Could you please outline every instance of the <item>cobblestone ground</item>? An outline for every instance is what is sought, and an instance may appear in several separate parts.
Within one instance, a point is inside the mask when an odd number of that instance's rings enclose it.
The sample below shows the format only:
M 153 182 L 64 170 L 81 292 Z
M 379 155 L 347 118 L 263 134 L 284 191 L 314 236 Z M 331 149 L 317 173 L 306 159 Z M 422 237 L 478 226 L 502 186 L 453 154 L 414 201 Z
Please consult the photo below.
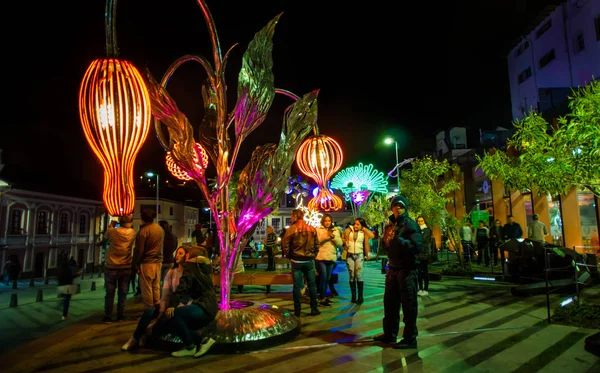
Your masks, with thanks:
M 131 372 L 133 368 L 137 372 L 270 372 L 361 372 L 491 372 L 495 373 L 510 372 L 600 372 L 600 359 L 584 350 L 584 338 L 598 331 L 547 323 L 546 296 L 517 297 L 510 295 L 511 284 L 447 278 L 430 283 L 429 296 L 419 298 L 419 350 L 396 350 L 373 342 L 372 338 L 382 330 L 384 278 L 376 261 L 366 265 L 365 304 L 359 305 L 350 304 L 346 272 L 340 271 L 339 297 L 333 299 L 333 308 L 321 308 L 322 314 L 316 317 L 302 316 L 302 332 L 294 340 L 278 346 L 249 353 L 228 355 L 210 354 L 198 359 L 189 358 L 175 359 L 163 350 L 139 349 L 129 353 L 121 352 L 120 347 L 132 333 L 142 305 L 131 300 L 128 306 L 128 321 L 109 324 L 100 323 L 104 293 L 101 278 L 80 280 L 82 293 L 73 296 L 70 321 L 60 322 L 61 307 L 53 284 L 46 286 L 40 283 L 30 289 L 28 281 L 20 284 L 21 289 L 16 291 L 0 284 L 0 311 L 1 343 L 0 368 L 1 372 Z M 271 294 L 264 294 L 264 287 L 246 287 L 241 295 L 234 292 L 232 298 L 265 302 L 292 309 L 291 286 L 273 286 Z M 597 297 L 600 293 L 597 288 L 586 288 L 583 297 Z M 551 310 L 558 305 L 565 295 L 551 295 Z M 12 293 L 18 294 L 18 307 L 9 307 Z M 43 302 L 36 302 L 37 289 L 43 289 Z M 90 291 L 92 281 L 96 282 L 96 291 Z

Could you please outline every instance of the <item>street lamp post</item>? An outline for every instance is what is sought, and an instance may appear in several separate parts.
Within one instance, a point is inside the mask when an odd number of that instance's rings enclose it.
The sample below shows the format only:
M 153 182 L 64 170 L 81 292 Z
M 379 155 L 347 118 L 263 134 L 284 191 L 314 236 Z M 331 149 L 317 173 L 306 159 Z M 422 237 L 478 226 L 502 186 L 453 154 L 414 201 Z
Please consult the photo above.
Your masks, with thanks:
M 156 176 L 156 218 L 158 222 L 159 212 L 159 174 L 155 174 L 152 172 L 147 172 L 146 175 L 147 177 L 151 178 L 155 176 Z
M 204 211 L 208 211 L 209 213 L 209 229 L 212 233 L 212 210 L 209 208 L 204 208 Z
M 401 192 L 400 179 L 400 170 L 398 166 L 399 162 L 398 149 L 398 144 L 396 140 L 391 138 L 386 138 L 385 141 L 386 144 L 392 144 L 392 141 L 395 145 L 396 167 L 397 179 L 398 190 L 398 194 L 402 193 Z

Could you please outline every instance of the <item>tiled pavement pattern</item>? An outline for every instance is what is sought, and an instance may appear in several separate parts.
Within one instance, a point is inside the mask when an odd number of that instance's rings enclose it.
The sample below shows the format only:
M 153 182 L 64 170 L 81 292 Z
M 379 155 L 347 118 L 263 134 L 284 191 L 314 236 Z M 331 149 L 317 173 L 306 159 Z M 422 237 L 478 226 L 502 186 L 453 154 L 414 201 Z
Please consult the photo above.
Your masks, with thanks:
M 135 320 L 106 325 L 99 323 L 103 290 L 102 286 L 92 295 L 83 284 L 82 293 L 73 297 L 73 321 L 60 324 L 56 295 L 50 296 L 42 303 L 32 303 L 11 309 L 0 307 L 1 339 L 22 337 L 37 338 L 0 356 L 0 372 L 66 372 L 224 372 L 231 373 L 254 372 L 342 372 L 346 373 L 397 372 L 490 372 L 494 373 L 509 372 L 600 372 L 600 359 L 584 350 L 584 339 L 597 331 L 545 323 L 546 313 L 545 296 L 521 298 L 512 296 L 508 284 L 476 282 L 468 279 L 446 279 L 430 284 L 430 297 L 420 298 L 418 326 L 420 331 L 418 350 L 396 350 L 373 343 L 371 338 L 380 333 L 383 314 L 382 299 L 385 278 L 379 272 L 377 263 L 369 263 L 366 270 L 365 303 L 359 306 L 350 304 L 347 286 L 347 275 L 340 271 L 339 298 L 334 298 L 334 306 L 316 317 L 305 316 L 310 307 L 304 305 L 301 335 L 288 343 L 252 353 L 231 355 L 208 355 L 199 359 L 170 357 L 167 352 L 141 348 L 131 353 L 120 352 L 120 347 L 130 336 L 135 326 Z M 262 287 L 250 287 L 242 294 L 233 293 L 234 298 L 268 302 L 283 307 L 291 307 L 290 286 L 274 286 L 270 295 L 266 296 Z M 552 310 L 564 296 L 553 296 Z M 129 305 L 132 315 L 141 305 Z M 4 303 L 5 294 L 1 294 L 0 299 Z M 83 318 L 95 311 L 93 316 Z

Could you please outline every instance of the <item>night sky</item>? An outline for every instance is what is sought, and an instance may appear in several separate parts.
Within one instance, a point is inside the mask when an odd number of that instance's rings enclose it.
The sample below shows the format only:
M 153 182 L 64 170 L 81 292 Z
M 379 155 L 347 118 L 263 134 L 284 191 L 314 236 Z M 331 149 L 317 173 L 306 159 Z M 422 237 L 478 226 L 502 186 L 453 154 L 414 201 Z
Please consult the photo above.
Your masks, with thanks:
M 243 53 L 254 34 L 279 13 L 283 12 L 274 37 L 274 71 L 276 87 L 290 90 L 300 95 L 319 87 L 319 131 L 338 139 L 345 152 L 344 168 L 362 161 L 386 172 L 394 165 L 394 150 L 382 143 L 386 135 L 396 136 L 400 146 L 400 160 L 419 155 L 420 150 L 433 149 L 435 132 L 455 126 L 486 129 L 510 125 L 511 117 L 506 55 L 533 20 L 551 0 L 473 0 L 441 1 L 443 8 L 433 1 L 393 2 L 388 1 L 352 2 L 335 0 L 256 1 L 208 0 L 224 52 L 235 43 L 239 43 L 230 56 L 227 73 L 231 110 L 236 98 L 237 77 Z M 4 64 L 4 94 L 10 98 L 5 104 L 0 143 L 6 168 L 0 178 L 23 172 L 40 184 L 52 184 L 70 190 L 76 185 L 92 190 L 102 182 L 102 170 L 86 142 L 79 121 L 77 100 L 80 81 L 89 63 L 95 58 L 104 57 L 104 0 L 87 0 L 69 2 L 10 2 L 5 14 L 15 24 L 5 27 Z M 148 67 L 158 81 L 172 61 L 185 54 L 200 54 L 212 60 L 210 41 L 201 12 L 195 1 L 120 0 L 117 9 L 117 35 L 121 58 L 129 59 L 141 70 Z M 169 85 L 169 91 L 193 125 L 202 118 L 200 86 L 206 76 L 200 65 L 190 63 L 177 71 Z M 278 141 L 284 108 L 292 102 L 285 96 L 277 96 L 267 120 L 244 144 L 236 168 L 242 168 L 256 145 Z M 136 176 L 149 169 L 168 176 L 164 166 L 164 153 L 152 130 L 136 162 Z

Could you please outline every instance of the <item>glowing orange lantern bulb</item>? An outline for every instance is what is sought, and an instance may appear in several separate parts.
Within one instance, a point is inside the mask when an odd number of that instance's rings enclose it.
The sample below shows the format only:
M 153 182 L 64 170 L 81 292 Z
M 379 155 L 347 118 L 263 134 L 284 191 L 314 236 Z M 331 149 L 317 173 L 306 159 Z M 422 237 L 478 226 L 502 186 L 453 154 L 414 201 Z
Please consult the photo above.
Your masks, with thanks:
M 328 211 L 341 209 L 343 204 L 341 199 L 330 191 L 327 184 L 329 180 L 341 167 L 343 159 L 343 153 L 341 147 L 333 138 L 322 135 L 316 135 L 308 138 L 301 144 L 298 150 L 296 158 L 297 165 L 301 172 L 315 180 L 319 189 L 317 196 L 310 200 L 307 207 L 310 209 Z
M 87 141 L 103 166 L 104 172 L 104 181 L 103 200 L 109 214 L 116 216 L 126 215 L 133 212 L 135 199 L 133 176 L 134 163 L 140 149 L 147 137 L 150 128 L 151 112 L 150 101 L 146 86 L 141 74 L 130 62 L 114 58 L 106 58 L 93 61 L 88 68 L 81 83 L 79 101 L 80 118 Z
M 208 155 L 205 149 L 197 142 L 194 147 L 193 159 L 194 163 L 194 168 L 195 173 L 192 172 L 192 175 L 202 175 L 204 171 L 208 165 Z M 166 155 L 166 164 L 168 169 L 173 176 L 183 181 L 187 181 L 195 179 L 190 174 L 190 172 L 178 166 L 172 155 L 170 151 Z

